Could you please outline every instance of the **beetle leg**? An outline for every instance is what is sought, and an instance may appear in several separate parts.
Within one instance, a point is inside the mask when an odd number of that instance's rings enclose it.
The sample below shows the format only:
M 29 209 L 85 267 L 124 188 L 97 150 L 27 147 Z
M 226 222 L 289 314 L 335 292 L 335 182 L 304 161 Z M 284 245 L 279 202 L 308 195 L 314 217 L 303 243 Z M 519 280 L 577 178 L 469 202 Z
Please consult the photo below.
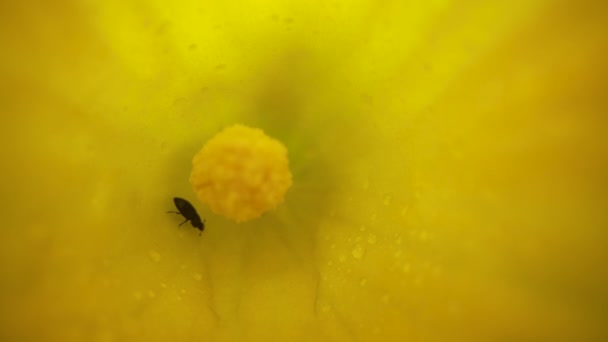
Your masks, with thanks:
M 179 226 L 180 226 L 189 221 L 187 218 L 186 220 L 178 225 Z

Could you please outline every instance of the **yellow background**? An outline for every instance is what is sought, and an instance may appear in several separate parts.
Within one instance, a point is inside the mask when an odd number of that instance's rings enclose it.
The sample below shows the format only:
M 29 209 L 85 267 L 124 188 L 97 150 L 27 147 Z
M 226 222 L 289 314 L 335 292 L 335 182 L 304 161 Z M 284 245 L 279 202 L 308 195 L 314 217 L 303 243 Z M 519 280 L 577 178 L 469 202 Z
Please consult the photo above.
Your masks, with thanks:
M 608 337 L 608 141 L 606 137 L 608 73 L 608 10 L 603 1 L 395 1 L 385 0 L 317 1 L 237 1 L 1 0 L 0 9 L 0 341 L 606 341 Z M 240 226 L 214 214 L 195 200 L 188 181 L 192 156 L 214 133 L 235 122 L 257 127 L 287 145 L 294 182 L 282 206 L 258 220 Z M 190 199 L 207 221 L 203 236 L 170 214 L 174 195 Z

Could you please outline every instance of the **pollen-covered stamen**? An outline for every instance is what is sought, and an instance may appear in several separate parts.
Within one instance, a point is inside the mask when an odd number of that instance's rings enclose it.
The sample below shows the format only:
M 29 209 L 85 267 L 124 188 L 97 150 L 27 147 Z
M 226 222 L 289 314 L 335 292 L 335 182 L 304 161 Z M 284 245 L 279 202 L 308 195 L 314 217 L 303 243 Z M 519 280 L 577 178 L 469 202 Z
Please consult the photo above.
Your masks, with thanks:
M 216 213 L 238 222 L 244 222 L 258 217 L 264 213 L 273 209 L 284 200 L 284 196 L 292 183 L 292 178 L 287 157 L 287 150 L 282 143 L 265 135 L 262 130 L 240 125 L 236 125 L 225 129 L 209 140 L 195 156 L 190 181 L 198 198 Z

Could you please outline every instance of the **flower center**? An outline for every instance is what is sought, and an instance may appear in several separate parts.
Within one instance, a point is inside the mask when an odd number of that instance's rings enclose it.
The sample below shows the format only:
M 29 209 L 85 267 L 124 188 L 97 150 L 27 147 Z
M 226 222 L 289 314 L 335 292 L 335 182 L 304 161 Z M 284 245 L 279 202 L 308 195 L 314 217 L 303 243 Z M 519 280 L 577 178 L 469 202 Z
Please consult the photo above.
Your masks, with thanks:
M 292 184 L 292 178 L 287 157 L 287 150 L 282 143 L 266 135 L 262 130 L 241 125 L 234 125 L 223 130 L 210 139 L 193 158 L 193 167 L 190 177 L 190 181 L 198 198 L 216 213 L 238 222 L 242 222 L 254 219 L 266 212 L 273 209 L 284 200 L 284 195 Z

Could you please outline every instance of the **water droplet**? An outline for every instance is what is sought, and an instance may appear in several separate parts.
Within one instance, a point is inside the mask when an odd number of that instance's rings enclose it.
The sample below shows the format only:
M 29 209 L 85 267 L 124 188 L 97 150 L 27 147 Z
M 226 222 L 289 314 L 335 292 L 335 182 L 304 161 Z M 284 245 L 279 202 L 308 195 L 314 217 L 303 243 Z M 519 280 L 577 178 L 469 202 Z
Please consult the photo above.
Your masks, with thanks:
M 392 196 L 390 195 L 386 195 L 383 202 L 385 206 L 387 206 L 391 204 L 392 202 Z
M 394 254 L 395 259 L 396 258 L 400 258 L 402 254 L 402 251 L 401 250 L 397 250 Z
M 160 287 L 164 289 L 167 288 L 167 284 L 165 283 L 160 283 Z
M 226 68 L 226 64 L 219 64 L 215 66 L 215 69 L 219 71 L 224 70 Z
M 439 266 L 434 266 L 431 271 L 433 276 L 438 277 L 441 275 L 442 271 L 441 267 Z
M 185 264 L 181 264 L 180 267 L 183 271 L 184 270 L 187 268 L 187 265 Z
M 118 339 L 116 335 L 113 331 L 106 328 L 103 328 L 98 331 L 96 341 L 101 342 L 110 342 L 117 341 Z
M 330 247 L 331 249 L 335 249 L 336 248 L 336 244 L 334 243 L 335 244 L 331 244 Z
M 182 297 L 178 295 L 177 297 L 176 295 L 176 298 L 178 301 L 182 301 L 183 298 Z
M 409 207 L 408 206 L 404 206 L 401 210 L 400 213 L 402 217 L 406 217 L 409 211 Z
M 358 236 L 355 238 L 355 242 L 360 242 L 364 239 L 363 238 L 362 236 Z
M 182 294 L 186 294 L 186 290 L 185 289 L 181 289 L 180 292 Z
M 340 255 L 339 257 L 339 261 L 342 262 L 342 263 L 346 261 L 346 256 L 344 255 Z
M 359 97 L 362 103 L 366 104 L 367 105 L 373 105 L 374 102 L 374 98 L 370 95 L 366 93 L 361 93 Z
M 358 245 L 353 249 L 352 254 L 355 259 L 360 259 L 364 256 L 365 250 L 361 245 Z
M 142 293 L 140 291 L 136 291 L 133 293 L 133 297 L 137 300 L 141 300 L 143 297 Z
M 408 272 L 411 270 L 411 265 L 409 263 L 405 263 L 402 268 L 403 272 L 407 273 Z
M 368 190 L 370 185 L 369 182 L 369 180 L 368 180 L 364 181 L 364 182 L 362 186 L 363 190 Z
M 391 297 L 387 294 L 386 294 L 384 295 L 383 295 L 381 299 L 383 303 L 387 304 L 389 302 L 390 298 Z
M 419 237 L 420 241 L 426 241 L 428 238 L 428 233 L 426 231 L 422 231 L 421 233 L 420 231 Z
M 363 232 L 368 228 L 364 225 L 362 225 L 359 230 L 362 232 Z
M 195 280 L 200 281 L 202 280 L 202 274 L 198 273 L 195 273 L 193 276 Z
M 448 313 L 455 315 L 460 314 L 462 311 L 461 305 L 460 304 L 456 302 L 453 302 L 448 305 Z
M 402 239 L 403 238 L 399 237 L 395 240 L 395 242 L 397 245 L 401 245 L 402 243 Z
M 373 213 L 370 215 L 370 219 L 372 222 L 376 220 L 377 218 L 377 213 L 373 212 L 375 213 Z
M 149 257 L 152 261 L 157 262 L 159 262 L 161 260 L 161 256 L 158 252 L 154 251 L 150 251 L 149 253 Z
M 321 311 L 325 313 L 329 312 L 331 309 L 332 308 L 328 305 L 326 304 L 322 306 Z
M 377 241 L 376 235 L 372 234 L 370 234 L 367 239 L 367 242 L 370 244 L 375 244 Z
M 176 99 L 175 99 L 173 103 L 173 106 L 176 107 L 184 106 L 187 102 L 186 98 L 181 97 Z
M 360 286 L 366 286 L 367 282 L 367 279 L 366 278 L 362 278 L 360 281 Z
M 154 291 L 150 290 L 148 292 L 148 297 L 150 298 L 154 298 L 156 297 L 156 293 Z
M 334 265 L 333 264 L 333 261 L 328 261 L 327 265 L 330 266 Z

